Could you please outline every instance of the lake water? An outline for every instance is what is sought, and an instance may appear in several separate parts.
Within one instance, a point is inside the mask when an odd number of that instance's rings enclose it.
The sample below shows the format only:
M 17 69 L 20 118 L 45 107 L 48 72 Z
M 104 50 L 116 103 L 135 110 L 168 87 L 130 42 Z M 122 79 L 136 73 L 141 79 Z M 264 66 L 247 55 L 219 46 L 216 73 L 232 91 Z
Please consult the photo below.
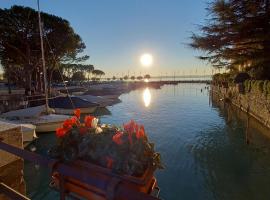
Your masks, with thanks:
M 165 86 L 159 90 L 149 89 L 137 90 L 121 96 L 121 103 L 108 108 L 109 112 L 100 117 L 102 123 L 121 124 L 131 119 L 144 124 L 150 140 L 156 143 L 156 149 L 161 153 L 163 162 L 166 168 L 155 173 L 161 190 L 160 197 L 165 200 L 193 199 L 204 200 L 220 199 L 229 200 L 270 200 L 270 148 L 269 131 L 253 119 L 249 119 L 247 132 L 247 116 L 236 108 L 228 105 L 221 101 L 213 102 L 209 100 L 209 93 L 204 84 L 180 84 L 176 86 Z M 48 188 L 50 170 L 26 162 L 24 174 L 27 185 L 27 194 L 32 199 L 58 199 L 58 194 Z M 38 153 L 46 155 L 48 148 L 54 144 L 55 140 L 54 134 L 44 134 L 37 140 L 35 145 Z

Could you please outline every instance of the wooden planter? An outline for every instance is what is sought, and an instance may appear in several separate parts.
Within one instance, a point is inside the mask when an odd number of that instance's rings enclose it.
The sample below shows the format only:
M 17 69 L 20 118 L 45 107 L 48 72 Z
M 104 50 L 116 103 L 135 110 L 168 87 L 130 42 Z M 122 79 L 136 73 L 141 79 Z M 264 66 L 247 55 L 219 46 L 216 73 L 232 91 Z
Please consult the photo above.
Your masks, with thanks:
M 136 177 L 125 175 L 121 175 L 113 173 L 110 169 L 98 166 L 87 162 L 81 161 L 77 161 L 71 166 L 76 168 L 81 171 L 86 171 L 90 178 L 101 180 L 107 187 L 103 189 L 101 189 L 95 185 L 90 185 L 82 182 L 76 179 L 69 177 L 64 177 L 64 189 L 67 193 L 72 194 L 78 197 L 94 200 L 102 200 L 111 199 L 111 195 L 116 194 L 118 187 L 123 187 L 127 190 L 137 191 L 142 193 L 151 194 L 153 190 L 157 187 L 157 182 L 153 174 L 153 170 L 149 168 L 144 173 L 141 177 Z M 55 188 L 59 189 L 60 181 L 60 174 L 57 172 L 53 172 L 52 177 L 52 183 Z M 123 199 L 129 199 L 127 197 Z

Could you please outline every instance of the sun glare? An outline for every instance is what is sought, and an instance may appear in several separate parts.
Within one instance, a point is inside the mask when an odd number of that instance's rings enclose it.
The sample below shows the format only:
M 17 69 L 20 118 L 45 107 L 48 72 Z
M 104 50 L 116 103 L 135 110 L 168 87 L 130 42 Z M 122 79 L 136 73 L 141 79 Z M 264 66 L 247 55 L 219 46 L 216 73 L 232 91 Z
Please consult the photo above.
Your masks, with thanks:
M 145 53 L 147 54 L 143 54 L 140 58 L 140 61 L 143 66 L 151 66 L 153 62 L 153 58 L 151 54 Z

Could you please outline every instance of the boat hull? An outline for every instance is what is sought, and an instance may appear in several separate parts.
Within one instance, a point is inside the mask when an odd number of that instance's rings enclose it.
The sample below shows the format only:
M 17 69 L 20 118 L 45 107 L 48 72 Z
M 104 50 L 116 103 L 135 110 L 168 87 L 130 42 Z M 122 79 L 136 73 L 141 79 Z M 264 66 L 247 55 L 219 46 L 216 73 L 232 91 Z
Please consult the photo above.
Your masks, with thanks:
M 44 115 L 39 117 L 35 119 L 31 119 L 27 122 L 33 124 L 36 126 L 36 132 L 40 133 L 45 132 L 52 132 L 56 130 L 56 128 L 60 127 L 65 120 L 69 118 L 70 117 L 66 115 L 62 115 L 51 114 L 47 115 Z
M 69 115 L 73 115 L 74 113 L 74 109 L 70 109 L 58 108 L 54 108 L 54 109 L 57 115 L 58 114 Z M 94 113 L 96 111 L 97 107 L 96 105 L 95 107 L 81 108 L 80 107 L 81 114 L 87 114 Z
M 54 132 L 57 128 L 61 127 L 62 124 L 64 120 L 63 121 L 53 122 L 44 123 L 36 124 L 36 132 L 41 133 L 50 132 Z

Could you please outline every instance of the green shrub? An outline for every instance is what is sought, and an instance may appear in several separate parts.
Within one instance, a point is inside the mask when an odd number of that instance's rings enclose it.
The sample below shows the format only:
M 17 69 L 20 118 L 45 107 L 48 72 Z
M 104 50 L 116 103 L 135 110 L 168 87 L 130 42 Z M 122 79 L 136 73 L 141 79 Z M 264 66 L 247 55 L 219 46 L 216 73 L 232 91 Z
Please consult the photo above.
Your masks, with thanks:
M 269 81 L 267 80 L 265 80 L 263 84 L 263 92 L 266 96 L 268 93 L 267 86 Z
M 251 81 L 250 80 L 246 80 L 244 83 L 244 88 L 246 93 L 250 92 Z
M 250 91 L 255 91 L 256 85 L 256 81 L 255 80 L 251 80 L 250 87 Z
M 266 80 L 246 80 L 244 83 L 244 89 L 246 93 L 250 92 L 253 91 L 251 92 L 261 93 L 266 95 L 270 95 L 270 81 Z
M 267 89 L 267 94 L 270 94 L 270 81 L 267 81 L 267 86 L 266 91 Z
M 263 91 L 263 89 L 264 81 L 260 80 L 258 82 L 257 80 L 256 91 L 262 93 Z

